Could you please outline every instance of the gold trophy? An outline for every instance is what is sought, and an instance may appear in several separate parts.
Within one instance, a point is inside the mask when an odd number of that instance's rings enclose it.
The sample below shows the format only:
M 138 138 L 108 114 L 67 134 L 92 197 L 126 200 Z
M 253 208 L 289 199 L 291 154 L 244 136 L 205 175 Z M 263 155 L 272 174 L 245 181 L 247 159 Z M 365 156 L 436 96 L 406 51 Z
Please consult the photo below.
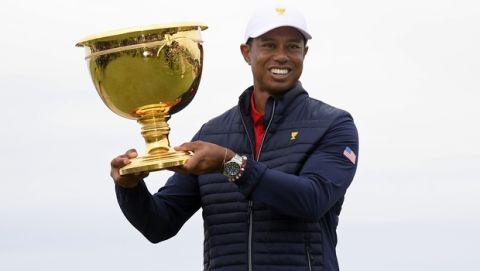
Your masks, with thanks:
M 203 61 L 203 51 L 201 33 L 207 26 L 196 23 L 181 23 L 183 24 L 159 25 L 137 28 L 126 29 L 88 37 L 78 42 L 76 46 L 86 48 L 86 59 L 90 74 L 97 91 L 105 104 L 115 113 L 123 117 L 136 120 L 142 126 L 141 133 L 146 143 L 146 154 L 133 159 L 130 164 L 120 169 L 122 175 L 141 172 L 148 172 L 183 165 L 189 157 L 189 153 L 175 151 L 170 145 L 168 137 L 170 129 L 167 123 L 171 115 L 185 108 L 195 96 L 201 77 Z

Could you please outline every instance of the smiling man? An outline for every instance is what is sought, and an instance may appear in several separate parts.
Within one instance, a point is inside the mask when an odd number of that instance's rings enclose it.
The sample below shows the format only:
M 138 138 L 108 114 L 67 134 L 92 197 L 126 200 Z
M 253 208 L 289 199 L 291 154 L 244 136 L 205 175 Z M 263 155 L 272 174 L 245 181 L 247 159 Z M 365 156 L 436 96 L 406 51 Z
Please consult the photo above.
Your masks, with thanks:
M 241 52 L 246 62 L 252 67 L 252 71 L 254 84 L 254 99 L 256 108 L 263 113 L 264 106 L 269 96 L 276 95 L 280 95 L 293 87 L 298 82 L 303 70 L 303 61 L 308 49 L 306 42 L 307 38 L 295 28 L 290 26 L 282 26 L 271 30 L 255 38 L 248 37 L 246 43 L 241 45 Z
M 269 7 L 257 11 L 250 20 L 246 30 L 245 41 L 240 47 L 243 58 L 251 67 L 254 83 L 240 95 L 238 104 L 226 112 L 204 124 L 191 141 L 176 148 L 177 150 L 190 151 L 194 154 L 183 167 L 171 169 L 176 172 L 154 196 L 149 193 L 143 180 L 147 175 L 119 176 L 119 169 L 137 155 L 133 149 L 111 161 L 111 175 L 115 182 L 118 201 L 127 219 L 151 242 L 159 242 L 174 236 L 188 219 L 199 209 L 203 210 L 205 239 L 204 246 L 204 270 L 242 270 L 257 271 L 280 270 L 317 270 L 330 271 L 339 269 L 335 249 L 337 241 L 336 228 L 345 193 L 355 175 L 358 151 L 358 134 L 352 118 L 347 112 L 310 97 L 299 81 L 303 68 L 303 62 L 308 51 L 307 42 L 310 38 L 303 15 L 293 8 Z

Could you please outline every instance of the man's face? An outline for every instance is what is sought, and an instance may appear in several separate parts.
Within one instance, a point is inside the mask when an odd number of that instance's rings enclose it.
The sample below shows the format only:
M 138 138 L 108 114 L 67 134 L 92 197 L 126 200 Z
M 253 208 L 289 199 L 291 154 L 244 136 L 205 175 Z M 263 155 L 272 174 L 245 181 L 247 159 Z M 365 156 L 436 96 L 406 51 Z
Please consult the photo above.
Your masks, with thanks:
M 280 94 L 292 88 L 296 83 L 300 77 L 303 69 L 303 61 L 308 49 L 305 45 L 304 37 L 299 31 L 291 27 L 281 27 L 272 30 L 252 40 L 251 45 L 241 45 L 241 51 L 246 61 L 251 65 L 254 82 L 254 87 L 256 91 L 266 92 L 271 95 Z

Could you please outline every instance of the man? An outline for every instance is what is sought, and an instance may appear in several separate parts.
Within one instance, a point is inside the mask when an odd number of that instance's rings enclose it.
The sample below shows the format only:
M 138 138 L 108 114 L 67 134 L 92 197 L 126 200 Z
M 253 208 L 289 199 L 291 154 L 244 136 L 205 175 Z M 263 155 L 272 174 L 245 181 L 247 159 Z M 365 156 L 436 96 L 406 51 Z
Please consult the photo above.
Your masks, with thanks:
M 188 219 L 201 207 L 203 211 L 205 236 L 204 249 L 204 270 L 290 270 L 339 270 L 335 249 L 337 241 L 336 228 L 345 193 L 353 178 L 356 170 L 358 147 L 357 131 L 350 115 L 346 112 L 309 97 L 299 81 L 303 67 L 303 61 L 308 49 L 306 43 L 311 37 L 306 28 L 305 20 L 299 12 L 291 8 L 266 8 L 255 12 L 246 29 L 245 42 L 240 48 L 245 61 L 252 67 L 253 85 L 244 91 L 240 97 L 238 105 L 203 125 L 191 142 L 182 144 L 177 149 L 194 153 L 183 167 L 175 168 L 176 172 L 158 192 L 151 196 L 143 180 L 146 175 L 119 176 L 118 170 L 138 154 L 131 150 L 113 160 L 111 174 L 115 182 L 118 201 L 128 220 L 151 242 L 159 242 L 174 236 Z

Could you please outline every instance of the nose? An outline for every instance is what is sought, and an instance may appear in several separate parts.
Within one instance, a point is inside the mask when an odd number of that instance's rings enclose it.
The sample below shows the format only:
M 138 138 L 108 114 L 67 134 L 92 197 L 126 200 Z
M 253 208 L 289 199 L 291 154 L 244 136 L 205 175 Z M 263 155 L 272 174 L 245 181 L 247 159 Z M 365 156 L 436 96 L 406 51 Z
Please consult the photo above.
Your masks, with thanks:
M 279 47 L 276 51 L 273 58 L 276 62 L 281 63 L 285 63 L 289 60 L 288 55 L 286 50 L 287 49 L 283 47 Z

